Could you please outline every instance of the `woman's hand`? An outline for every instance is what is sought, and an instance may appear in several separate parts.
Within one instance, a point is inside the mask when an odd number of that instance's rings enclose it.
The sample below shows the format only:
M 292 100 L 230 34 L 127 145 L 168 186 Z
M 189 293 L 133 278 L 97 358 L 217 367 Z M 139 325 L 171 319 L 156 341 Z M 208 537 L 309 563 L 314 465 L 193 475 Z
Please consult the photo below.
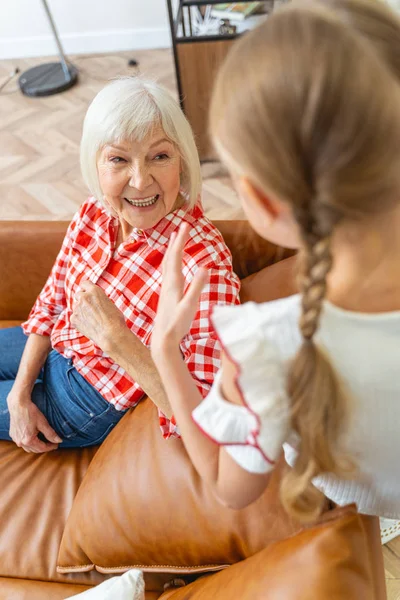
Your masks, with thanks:
M 185 223 L 180 229 L 178 235 L 172 234 L 168 248 L 163 261 L 163 280 L 154 327 L 151 340 L 151 350 L 154 360 L 159 352 L 163 353 L 170 348 L 178 348 L 182 339 L 189 331 L 198 308 L 198 304 L 201 292 L 208 280 L 208 272 L 204 269 L 198 269 L 185 295 L 184 286 L 185 281 L 182 271 L 182 262 L 183 250 L 188 239 L 190 227 Z
M 102 350 L 107 353 L 118 331 L 127 327 L 122 313 L 107 296 L 101 288 L 89 281 L 85 281 L 80 284 L 80 290 L 75 296 L 74 309 L 71 318 L 71 323 L 77 330 L 95 343 Z
M 123 368 L 153 401 L 156 405 L 166 416 L 170 417 L 172 413 L 159 375 L 150 354 L 150 350 L 142 342 L 127 326 L 122 313 L 106 295 L 102 289 L 87 280 L 81 284 L 81 290 L 76 294 L 74 310 L 71 319 L 72 325 L 85 336 L 90 339 L 118 365 Z
M 10 436 L 17 446 L 23 448 L 26 452 L 39 453 L 48 452 L 57 449 L 62 440 L 50 425 L 44 415 L 32 401 L 28 393 L 20 392 L 13 387 L 7 399 L 10 416 Z M 38 436 L 40 432 L 49 441 L 44 443 Z

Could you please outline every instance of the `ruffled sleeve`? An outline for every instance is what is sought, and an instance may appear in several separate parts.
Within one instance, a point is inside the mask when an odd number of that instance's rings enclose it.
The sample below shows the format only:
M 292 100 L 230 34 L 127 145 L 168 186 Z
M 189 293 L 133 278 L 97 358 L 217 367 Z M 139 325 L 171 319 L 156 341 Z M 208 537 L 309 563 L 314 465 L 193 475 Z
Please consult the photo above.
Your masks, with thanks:
M 290 405 L 286 390 L 286 363 L 280 355 L 279 349 L 268 334 L 265 311 L 260 310 L 260 306 L 252 302 L 239 306 L 217 306 L 213 312 L 212 321 L 224 351 L 236 365 L 238 370 L 237 385 L 243 404 L 239 405 L 226 401 L 221 394 L 221 383 L 222 371 L 219 372 L 207 397 L 193 412 L 193 418 L 204 434 L 217 443 L 224 446 L 226 450 L 241 467 L 252 473 L 265 473 L 271 470 L 282 451 L 282 446 L 288 436 L 290 427 Z

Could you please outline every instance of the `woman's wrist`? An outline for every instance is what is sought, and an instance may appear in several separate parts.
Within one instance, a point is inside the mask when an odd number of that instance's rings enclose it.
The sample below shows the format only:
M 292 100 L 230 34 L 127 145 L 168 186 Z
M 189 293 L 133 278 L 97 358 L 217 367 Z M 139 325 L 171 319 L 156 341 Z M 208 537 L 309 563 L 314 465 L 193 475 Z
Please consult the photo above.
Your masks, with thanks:
M 14 384 L 12 388 L 8 397 L 9 399 L 8 403 L 10 404 L 17 405 L 15 404 L 24 405 L 28 404 L 32 401 L 31 396 L 34 383 L 22 382 L 15 380 Z
M 101 338 L 98 345 L 105 354 L 112 356 L 120 350 L 131 336 L 131 332 L 125 322 L 121 323 L 115 323 L 110 327 L 104 327 L 102 333 Z

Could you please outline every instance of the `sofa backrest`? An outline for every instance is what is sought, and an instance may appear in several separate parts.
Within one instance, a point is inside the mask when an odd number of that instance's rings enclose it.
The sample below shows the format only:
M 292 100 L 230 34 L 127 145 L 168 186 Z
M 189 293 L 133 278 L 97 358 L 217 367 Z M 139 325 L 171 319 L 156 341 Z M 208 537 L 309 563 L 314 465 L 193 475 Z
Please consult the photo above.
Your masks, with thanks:
M 0 225 L 0 320 L 25 320 L 35 300 L 42 288 L 49 274 L 62 243 L 68 224 L 67 222 L 56 222 L 2 221 Z
M 0 320 L 25 320 L 33 304 L 48 276 L 60 248 L 69 222 L 53 221 L 1 221 L 0 226 Z M 278 247 L 268 242 L 256 234 L 246 221 L 215 221 L 215 224 L 221 232 L 232 254 L 234 270 L 241 279 L 254 273 L 294 253 Z

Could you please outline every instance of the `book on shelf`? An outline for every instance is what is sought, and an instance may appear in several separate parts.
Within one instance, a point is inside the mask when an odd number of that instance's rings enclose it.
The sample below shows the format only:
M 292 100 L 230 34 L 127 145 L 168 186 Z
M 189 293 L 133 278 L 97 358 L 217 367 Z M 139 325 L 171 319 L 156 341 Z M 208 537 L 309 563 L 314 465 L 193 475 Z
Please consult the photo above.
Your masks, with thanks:
M 228 19 L 232 21 L 242 21 L 251 15 L 260 10 L 265 3 L 261 1 L 253 1 L 255 2 L 241 3 L 223 3 L 214 5 L 211 11 L 211 15 L 216 18 L 224 19 Z

